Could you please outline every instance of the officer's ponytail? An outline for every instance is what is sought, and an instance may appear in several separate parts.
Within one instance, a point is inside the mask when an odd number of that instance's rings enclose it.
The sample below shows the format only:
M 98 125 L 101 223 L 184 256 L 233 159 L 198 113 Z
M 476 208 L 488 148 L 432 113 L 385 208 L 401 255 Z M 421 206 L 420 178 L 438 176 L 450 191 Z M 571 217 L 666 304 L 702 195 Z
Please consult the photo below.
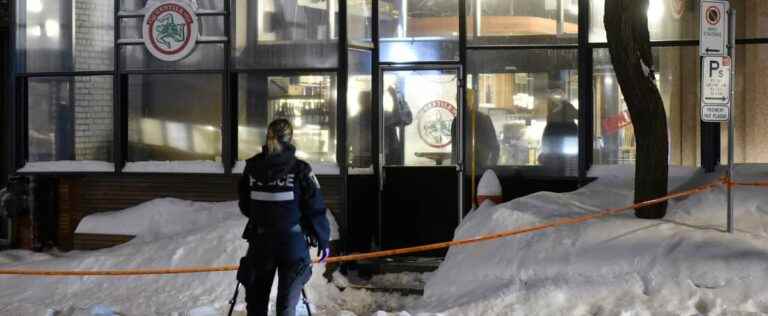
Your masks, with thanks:
M 289 121 L 285 119 L 278 119 L 270 123 L 267 132 L 267 139 L 266 143 L 268 152 L 270 154 L 276 154 L 281 152 L 284 148 L 284 144 L 289 144 L 292 140 L 293 128 Z

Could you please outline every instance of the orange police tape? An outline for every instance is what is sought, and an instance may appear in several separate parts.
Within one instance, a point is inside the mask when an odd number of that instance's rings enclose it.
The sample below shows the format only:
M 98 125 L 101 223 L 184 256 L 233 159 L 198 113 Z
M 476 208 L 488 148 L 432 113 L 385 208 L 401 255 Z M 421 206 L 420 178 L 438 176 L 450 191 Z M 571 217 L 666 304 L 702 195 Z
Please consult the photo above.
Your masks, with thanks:
M 689 196 L 711 190 L 722 185 L 768 186 L 768 182 L 742 183 L 732 182 L 725 177 L 718 181 L 692 189 L 667 195 L 659 198 L 619 208 L 606 209 L 595 213 L 581 216 L 561 219 L 537 225 L 467 239 L 444 242 L 412 247 L 333 257 L 327 258 L 326 263 L 335 263 L 364 260 L 369 259 L 424 252 L 457 246 L 471 244 L 535 232 L 560 226 L 577 224 L 614 215 L 637 208 L 644 207 L 668 201 L 672 199 Z M 71 276 L 127 276 L 160 275 L 234 271 L 238 269 L 238 265 L 228 265 L 213 267 L 196 267 L 153 269 L 137 269 L 115 270 L 86 271 L 44 270 L 0 269 L 0 275 L 37 276 L 54 276 L 58 277 Z

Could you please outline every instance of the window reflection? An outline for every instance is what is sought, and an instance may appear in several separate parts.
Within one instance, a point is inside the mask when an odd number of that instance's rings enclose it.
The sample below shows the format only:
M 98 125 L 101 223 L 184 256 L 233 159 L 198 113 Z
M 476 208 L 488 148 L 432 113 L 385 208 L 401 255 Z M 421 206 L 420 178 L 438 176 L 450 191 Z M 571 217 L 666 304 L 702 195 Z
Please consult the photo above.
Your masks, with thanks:
M 38 77 L 29 79 L 28 105 L 29 151 L 28 161 L 35 162 L 69 160 L 88 160 L 111 161 L 112 157 L 113 126 L 112 115 L 112 77 L 96 76 L 98 77 Z
M 326 68 L 335 67 L 338 63 L 338 48 L 336 44 L 338 39 L 338 0 L 269 0 L 259 1 L 237 0 L 234 7 L 235 13 L 233 52 L 236 64 L 239 68 L 276 68 L 289 67 Z
M 349 163 L 351 168 L 372 168 L 373 160 L 372 135 L 372 55 L 370 51 L 354 50 L 349 50 L 349 69 L 347 99 L 347 128 L 348 152 Z
M 221 75 L 188 75 L 133 75 L 129 77 L 128 124 L 129 137 L 128 152 L 128 161 L 183 161 L 187 160 L 206 161 L 219 161 L 221 157 L 221 106 L 222 102 L 221 87 Z
M 364 46 L 371 46 L 372 42 L 372 0 L 343 0 L 347 2 L 347 22 L 348 38 L 351 43 Z
M 17 31 L 16 44 L 20 52 L 17 69 L 20 72 L 100 71 L 113 69 L 114 1 L 92 0 L 64 1 L 38 0 L 16 0 Z
M 699 1 L 665 0 L 649 0 L 647 14 L 649 34 L 652 41 L 698 39 L 699 25 Z M 605 0 L 591 0 L 590 7 L 590 25 L 589 36 L 590 42 L 607 42 L 603 21 L 605 5 Z M 732 3 L 743 1 L 731 1 Z

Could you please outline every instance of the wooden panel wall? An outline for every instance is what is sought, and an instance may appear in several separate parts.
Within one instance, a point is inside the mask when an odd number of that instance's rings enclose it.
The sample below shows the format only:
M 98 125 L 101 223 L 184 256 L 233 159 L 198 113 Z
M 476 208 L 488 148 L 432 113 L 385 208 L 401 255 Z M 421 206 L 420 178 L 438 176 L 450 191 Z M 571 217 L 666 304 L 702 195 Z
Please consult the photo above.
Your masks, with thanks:
M 238 176 L 213 175 L 89 175 L 61 177 L 58 179 L 57 198 L 57 206 L 59 211 L 58 226 L 58 236 L 60 247 L 67 249 L 77 248 L 94 249 L 126 241 L 125 239 L 105 235 L 100 240 L 99 236 L 89 235 L 79 239 L 76 246 L 74 231 L 82 218 L 93 213 L 125 209 L 153 199 L 168 197 L 196 201 L 215 202 L 237 200 L 236 188 Z M 331 209 L 341 225 L 344 217 L 344 180 L 339 176 L 318 176 L 327 205 Z

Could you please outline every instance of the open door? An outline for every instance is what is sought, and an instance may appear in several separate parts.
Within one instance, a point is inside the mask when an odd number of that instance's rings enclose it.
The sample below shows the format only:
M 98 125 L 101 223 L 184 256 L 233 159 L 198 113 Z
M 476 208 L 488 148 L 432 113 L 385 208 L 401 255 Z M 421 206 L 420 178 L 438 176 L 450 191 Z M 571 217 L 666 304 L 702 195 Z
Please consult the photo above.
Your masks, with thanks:
M 462 192 L 461 155 L 462 108 L 460 68 L 455 66 L 438 67 L 382 67 L 382 83 L 380 99 L 381 113 L 379 122 L 380 140 L 380 184 L 381 196 L 379 237 L 382 248 L 389 249 L 451 240 L 454 231 L 461 219 Z M 437 252 L 430 255 L 440 255 L 445 252 Z

